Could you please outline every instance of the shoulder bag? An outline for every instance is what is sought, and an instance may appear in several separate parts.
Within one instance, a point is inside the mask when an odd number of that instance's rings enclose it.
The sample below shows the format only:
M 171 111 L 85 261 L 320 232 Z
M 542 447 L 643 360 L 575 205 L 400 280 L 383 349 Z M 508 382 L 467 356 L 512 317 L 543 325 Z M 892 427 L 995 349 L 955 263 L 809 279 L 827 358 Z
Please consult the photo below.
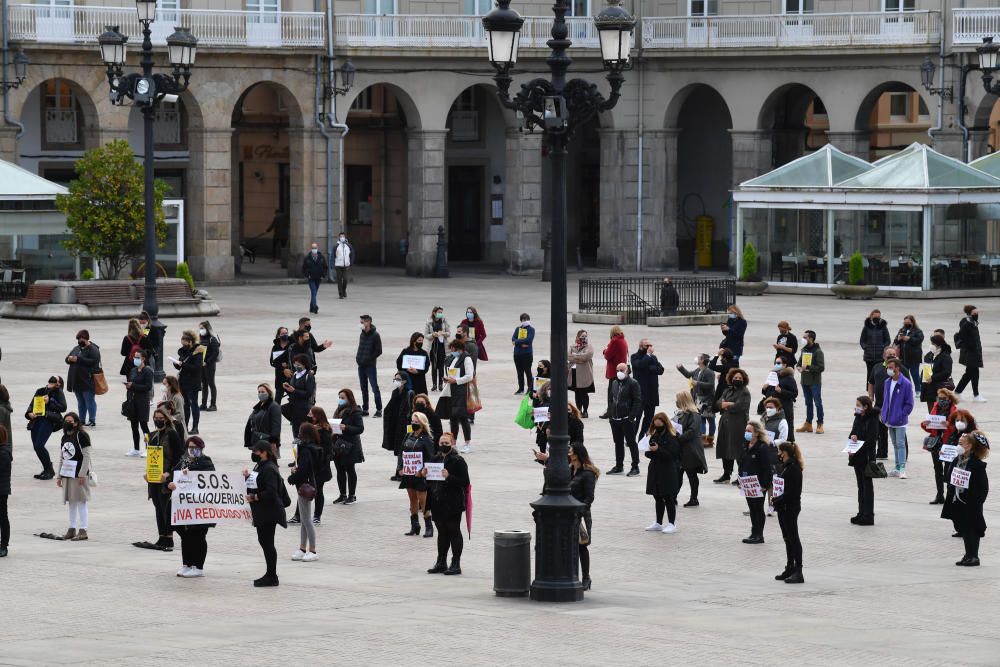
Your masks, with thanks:
M 877 460 L 872 460 L 867 463 L 863 473 L 866 478 L 877 479 L 887 478 L 888 475 L 882 462 Z
M 107 393 L 109 389 L 103 369 L 100 369 L 93 373 L 92 377 L 95 395 L 103 395 Z

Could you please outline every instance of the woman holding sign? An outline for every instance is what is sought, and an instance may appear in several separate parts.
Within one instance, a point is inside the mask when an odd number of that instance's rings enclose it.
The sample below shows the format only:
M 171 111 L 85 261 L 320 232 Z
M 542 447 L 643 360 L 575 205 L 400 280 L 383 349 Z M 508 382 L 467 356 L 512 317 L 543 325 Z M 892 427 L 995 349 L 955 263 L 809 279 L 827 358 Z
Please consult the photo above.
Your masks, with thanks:
M 465 348 L 462 342 L 457 339 L 448 344 L 451 356 L 446 373 L 445 381 L 447 385 L 446 389 L 450 411 L 450 428 L 452 433 L 456 433 L 461 425 L 464 442 L 461 453 L 468 453 L 472 451 L 471 438 L 471 425 L 467 406 L 468 384 L 473 381 L 475 374 L 474 362 L 465 352 Z
M 356 501 L 357 478 L 356 465 L 365 461 L 360 435 L 364 432 L 362 410 L 357 404 L 354 394 L 349 388 L 342 388 L 338 396 L 338 406 L 334 414 L 335 421 L 339 421 L 339 434 L 335 433 L 335 455 L 334 462 L 336 470 L 338 488 L 341 496 L 347 495 L 342 504 L 353 505 Z
M 423 334 L 414 331 L 410 338 L 409 346 L 401 351 L 396 360 L 397 369 L 407 380 L 407 388 L 417 394 L 424 394 L 428 392 L 426 382 L 426 375 L 429 370 L 429 359 L 428 354 L 423 348 L 425 339 Z
M 921 428 L 929 434 L 924 440 L 923 449 L 930 453 L 935 476 L 936 496 L 929 504 L 935 505 L 944 503 L 944 465 L 939 456 L 941 447 L 950 440 L 954 433 L 954 421 L 950 417 L 957 411 L 958 397 L 954 393 L 946 389 L 942 388 L 937 391 L 937 400 L 931 408 L 927 419 L 921 421 Z
M 432 515 L 438 530 L 437 545 L 437 559 L 435 565 L 426 571 L 430 574 L 461 575 L 461 560 L 464 544 L 461 528 L 462 514 L 467 510 L 466 501 L 470 481 L 467 463 L 456 451 L 454 436 L 450 433 L 444 433 L 441 438 L 435 462 L 442 464 L 441 481 L 433 481 L 431 491 L 434 495 Z M 447 562 L 449 547 L 453 558 L 449 566 Z
M 679 489 L 680 469 L 679 464 L 680 448 L 675 427 L 665 413 L 659 411 L 652 419 L 648 435 L 648 448 L 644 455 L 649 459 L 646 488 L 646 494 L 654 497 L 656 521 L 644 530 L 651 532 L 658 531 L 667 534 L 676 533 L 676 499 Z M 663 526 L 664 509 L 666 509 L 668 522 Z
M 173 526 L 181 538 L 182 567 L 177 573 L 177 577 L 188 578 L 204 577 L 204 566 L 207 555 L 207 532 L 214 524 L 198 524 L 196 525 Z M 215 466 L 211 459 L 204 455 L 205 442 L 198 436 L 190 436 L 186 442 L 185 452 L 173 467 L 172 479 L 176 479 L 181 474 L 185 475 L 190 471 L 215 471 Z M 167 486 L 171 493 L 178 485 L 172 480 Z
M 198 434 L 198 427 L 200 419 L 200 410 L 199 395 L 202 385 L 202 371 L 206 352 L 205 348 L 198 343 L 199 337 L 194 331 L 184 331 L 181 337 L 181 343 L 182 347 L 178 349 L 178 359 L 172 360 L 174 366 L 179 372 L 179 381 L 184 399 L 185 425 L 190 420 L 189 434 Z
M 751 524 L 751 535 L 741 541 L 747 544 L 764 544 L 763 534 L 766 518 L 764 507 L 765 493 L 771 486 L 774 466 L 776 462 L 763 427 L 756 420 L 745 424 L 744 439 L 747 444 L 739 460 L 739 479 L 741 492 L 744 496 L 750 512 Z
M 92 469 L 91 442 L 87 433 L 83 431 L 82 424 L 77 414 L 70 412 L 65 415 L 61 445 L 60 469 L 56 484 L 62 489 L 63 503 L 69 505 L 69 527 L 62 540 L 83 541 L 88 540 L 88 504 L 91 494 L 91 473 Z
M 174 467 L 183 455 L 183 443 L 166 408 L 157 408 L 154 412 L 153 419 L 154 431 L 150 434 L 146 450 L 146 472 L 144 477 L 148 485 L 148 497 L 153 503 L 158 535 L 158 540 L 154 543 L 144 541 L 132 543 L 139 548 L 166 551 L 172 551 L 174 546 L 172 529 L 170 520 L 171 500 L 170 492 L 166 484 Z
M 243 470 L 246 479 L 247 499 L 250 505 L 259 543 L 264 555 L 267 569 L 266 574 L 254 581 L 254 587 L 269 587 L 278 586 L 279 582 L 276 571 L 277 553 L 274 543 L 275 531 L 277 526 L 287 527 L 285 508 L 292 504 L 289 497 L 276 462 L 272 459 L 273 454 L 269 443 L 261 441 L 253 445 L 251 458 L 255 465 L 253 471 Z
M 46 448 L 46 444 L 53 431 L 63 425 L 63 419 L 62 414 L 67 408 L 66 398 L 62 390 L 62 379 L 56 376 L 51 376 L 45 386 L 36 390 L 25 414 L 29 422 L 28 428 L 36 455 L 43 466 L 42 472 L 33 476 L 37 480 L 49 480 L 56 476 L 50 456 Z
M 943 464 L 943 478 L 945 482 L 945 498 L 940 517 L 946 519 L 951 519 L 954 530 L 952 537 L 957 538 L 962 537 L 961 530 L 953 511 L 953 505 L 955 497 L 955 488 L 949 482 L 958 457 L 961 452 L 959 441 L 964 435 L 972 433 L 978 430 L 978 425 L 973 415 L 965 409 L 958 409 L 949 417 L 949 421 L 954 427 L 948 439 L 940 449 L 937 456 Z
M 430 462 L 435 453 L 434 440 L 426 417 L 423 413 L 414 411 L 411 416 L 410 432 L 404 440 L 397 463 L 397 474 L 401 479 L 399 488 L 406 489 L 409 501 L 410 521 L 410 530 L 405 535 L 420 535 L 419 514 L 423 514 L 425 529 L 424 537 L 430 538 L 434 535 L 430 513 L 427 508 L 427 482 L 423 473 L 425 463 Z
M 863 395 L 856 398 L 855 415 L 849 439 L 848 451 L 857 447 L 857 443 L 862 442 L 861 446 L 848 455 L 848 465 L 852 467 L 856 476 L 858 503 L 858 513 L 850 519 L 852 524 L 866 526 L 874 525 L 874 493 L 873 479 L 865 474 L 868 464 L 876 459 L 876 448 L 879 430 L 879 413 L 868 396 Z
M 953 505 L 954 519 L 960 530 L 965 546 L 965 556 L 955 564 L 961 566 L 979 566 L 979 544 L 986 530 L 983 508 L 989 491 L 989 486 L 985 460 L 989 454 L 990 447 L 987 437 L 980 430 L 960 437 L 959 446 L 962 452 L 955 463 L 949 483 L 956 491 Z
M 935 333 L 931 338 L 931 350 L 925 355 L 920 399 L 928 405 L 928 410 L 932 409 L 937 397 L 937 391 L 942 388 L 953 389 L 954 385 L 952 381 L 953 360 L 951 355 L 952 351 L 943 335 Z
M 778 513 L 779 522 L 786 547 L 786 565 L 783 572 L 775 576 L 775 580 L 783 580 L 788 584 L 797 584 L 804 583 L 802 572 L 802 546 L 798 529 L 798 517 L 801 510 L 801 499 L 804 463 L 801 451 L 795 443 L 785 442 L 779 446 L 780 476 L 773 477 L 773 503 Z

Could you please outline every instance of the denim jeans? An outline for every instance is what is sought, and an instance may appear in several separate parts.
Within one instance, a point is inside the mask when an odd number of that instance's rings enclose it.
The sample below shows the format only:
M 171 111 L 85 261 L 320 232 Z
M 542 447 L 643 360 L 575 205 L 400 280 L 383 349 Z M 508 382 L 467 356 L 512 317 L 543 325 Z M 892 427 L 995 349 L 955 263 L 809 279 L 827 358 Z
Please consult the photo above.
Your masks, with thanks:
M 702 430 L 702 434 L 714 436 L 716 431 L 716 419 L 714 415 L 710 416 L 706 416 L 702 415 L 701 418 Z
M 922 363 L 918 362 L 916 364 L 908 366 L 907 367 L 914 389 L 915 394 L 918 398 L 921 395 L 922 379 L 920 371 Z
M 316 280 L 310 279 L 308 283 L 310 291 L 310 308 L 318 308 L 317 300 L 318 294 L 318 290 L 320 286 L 321 280 Z
M 806 422 L 811 423 L 813 419 L 814 402 L 816 411 L 817 423 L 824 424 L 824 415 L 821 392 L 821 384 L 815 385 L 803 385 L 802 390 L 806 406 Z
M 96 395 L 94 390 L 78 390 L 74 392 L 77 400 L 78 412 L 81 424 L 88 424 L 96 421 Z
M 905 470 L 907 458 L 907 445 L 906 426 L 896 427 L 888 426 L 887 431 L 894 448 L 895 466 L 895 470 L 900 471 Z
M 362 396 L 362 411 L 368 411 L 369 405 L 369 384 L 371 385 L 371 389 L 374 396 L 375 407 L 377 411 L 382 411 L 382 402 L 380 392 L 377 381 L 377 369 L 375 365 L 369 366 L 358 366 L 358 373 Z

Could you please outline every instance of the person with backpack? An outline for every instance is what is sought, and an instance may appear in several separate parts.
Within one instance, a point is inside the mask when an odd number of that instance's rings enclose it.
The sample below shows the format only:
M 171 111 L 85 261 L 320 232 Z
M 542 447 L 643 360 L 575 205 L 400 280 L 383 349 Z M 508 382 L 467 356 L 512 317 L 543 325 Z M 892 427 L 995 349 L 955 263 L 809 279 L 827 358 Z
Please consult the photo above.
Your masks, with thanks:
M 202 371 L 202 392 L 200 410 L 210 412 L 217 411 L 217 391 L 215 379 L 217 365 L 222 359 L 223 355 L 221 347 L 221 341 L 214 331 L 209 321 L 202 321 L 199 326 L 200 345 L 206 349 Z M 209 402 L 209 393 L 212 397 Z
M 423 512 L 425 527 L 424 537 L 430 538 L 434 536 L 431 520 L 431 514 L 427 506 L 427 486 L 426 475 L 421 474 L 425 467 L 415 470 L 409 469 L 405 463 L 406 455 L 421 454 L 421 464 L 430 463 L 436 452 L 434 438 L 425 415 L 420 412 L 413 412 L 411 416 L 410 431 L 404 441 L 397 461 L 396 472 L 401 479 L 399 488 L 406 489 L 409 502 L 410 522 L 410 530 L 404 535 L 411 536 L 420 534 L 419 514 Z
M 955 390 L 957 394 L 961 395 L 967 385 L 971 384 L 974 396 L 973 402 L 986 402 L 986 398 L 979 393 L 979 384 L 980 370 L 983 366 L 983 352 L 979 329 L 979 311 L 974 305 L 967 305 L 963 308 L 965 316 L 959 323 L 959 331 L 954 334 L 955 347 L 960 350 L 959 361 L 965 368 L 964 372 Z
M 243 475 L 246 482 L 247 494 L 246 498 L 251 508 L 253 524 L 256 529 L 258 541 L 264 555 L 267 569 L 265 575 L 252 582 L 255 587 L 272 587 L 280 585 L 276 570 L 277 560 L 277 552 L 274 542 L 276 526 L 287 527 L 285 509 L 292 503 L 274 458 L 270 443 L 258 440 L 252 447 L 251 458 L 254 464 L 253 472 L 244 468 Z
M 121 354 L 123 361 L 119 375 L 128 376 L 133 366 L 135 354 L 141 349 L 146 350 L 149 355 L 147 359 L 147 365 L 153 366 L 153 360 L 154 348 L 147 331 L 143 326 L 139 319 L 133 318 L 128 321 L 128 332 L 123 338 L 121 345 Z
M 313 562 L 319 559 L 316 549 L 316 530 L 311 518 L 313 514 L 313 502 L 315 498 L 321 457 L 319 432 L 313 424 L 303 423 L 299 428 L 295 459 L 291 466 L 290 475 L 286 481 L 297 488 L 297 512 L 300 518 L 300 548 L 290 557 L 293 562 Z

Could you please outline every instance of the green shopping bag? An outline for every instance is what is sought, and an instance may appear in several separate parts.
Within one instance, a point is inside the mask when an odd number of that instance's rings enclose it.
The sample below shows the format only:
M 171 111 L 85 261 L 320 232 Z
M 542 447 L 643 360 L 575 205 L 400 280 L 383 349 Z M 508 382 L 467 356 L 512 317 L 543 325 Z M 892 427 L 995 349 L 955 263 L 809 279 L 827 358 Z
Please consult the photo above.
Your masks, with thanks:
M 534 428 L 535 424 L 533 418 L 533 404 L 531 398 L 526 395 L 521 402 L 515 419 L 515 423 L 525 429 L 529 430 Z

